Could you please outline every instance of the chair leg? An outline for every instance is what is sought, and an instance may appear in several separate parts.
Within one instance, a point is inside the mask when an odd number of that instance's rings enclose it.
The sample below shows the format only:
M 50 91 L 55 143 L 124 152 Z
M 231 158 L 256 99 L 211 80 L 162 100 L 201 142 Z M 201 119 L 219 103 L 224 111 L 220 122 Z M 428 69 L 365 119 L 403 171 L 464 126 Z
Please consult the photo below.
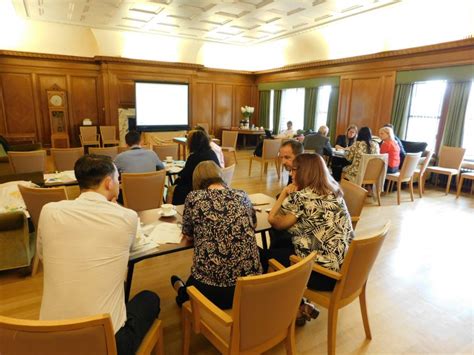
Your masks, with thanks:
M 401 186 L 401 182 L 399 179 L 397 182 L 397 204 L 400 205 L 400 196 Z
M 423 177 L 420 175 L 418 175 L 418 189 L 419 197 L 422 198 L 422 193 L 423 191 L 422 192 L 423 185 L 422 187 L 423 181 Z
M 252 175 L 251 174 L 251 171 L 253 159 L 254 158 L 250 157 L 249 164 L 249 172 L 248 176 Z
M 291 321 L 291 325 L 288 329 L 288 332 L 287 337 L 285 342 L 286 348 L 286 353 L 289 355 L 296 355 L 296 350 L 295 331 L 295 321 Z
M 164 348 L 164 343 L 163 326 L 160 326 L 159 328 L 159 332 L 157 344 L 155 345 L 153 353 L 155 354 L 153 355 L 165 355 Z
M 372 337 L 369 322 L 367 310 L 366 297 L 366 285 L 364 285 L 361 293 L 359 296 L 360 305 L 363 322 L 364 328 L 366 334 L 366 338 L 368 339 L 372 339 Z
M 280 171 L 279 162 L 278 158 L 276 159 L 275 160 L 275 166 L 277 174 L 278 179 L 280 180 Z
M 31 276 L 35 276 L 38 270 L 39 266 L 39 257 L 37 252 L 36 252 L 33 258 L 33 263 Z
M 410 188 L 411 201 L 413 202 L 414 200 L 413 181 L 413 177 L 412 177 L 409 182 Z
M 381 206 L 381 189 L 378 183 L 377 183 L 373 186 L 375 186 L 375 192 L 377 197 L 378 205 Z
M 182 354 L 184 355 L 188 355 L 189 353 L 190 346 L 191 328 L 191 318 L 186 309 L 183 306 L 182 311 L 182 327 L 183 335 Z
M 452 177 L 452 175 L 449 175 L 447 183 L 446 190 L 445 194 L 448 195 L 450 188 L 451 181 Z
M 260 166 L 261 164 L 260 174 L 260 178 L 261 180 L 263 176 L 264 168 L 265 164 L 263 160 L 259 162 L 261 163 Z
M 238 164 L 236 152 L 234 149 L 233 153 L 236 166 Z
M 335 308 L 334 305 L 331 305 L 328 310 L 328 355 L 335 355 L 336 353 L 336 343 L 337 325 L 338 309 Z
M 461 191 L 464 180 L 464 178 L 461 174 L 460 180 L 458 184 L 457 189 L 456 198 L 459 198 Z M 471 189 L 472 191 L 472 188 Z

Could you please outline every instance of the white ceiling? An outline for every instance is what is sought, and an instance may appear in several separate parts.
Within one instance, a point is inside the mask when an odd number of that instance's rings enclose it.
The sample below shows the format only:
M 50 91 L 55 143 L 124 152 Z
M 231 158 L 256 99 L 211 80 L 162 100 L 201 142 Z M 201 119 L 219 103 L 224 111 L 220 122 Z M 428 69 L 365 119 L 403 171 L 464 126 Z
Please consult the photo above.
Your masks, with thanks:
M 139 1 L 104 0 L 13 0 L 17 14 L 28 19 L 104 29 L 134 31 L 180 37 L 199 40 L 240 45 L 249 45 L 266 42 L 273 39 L 287 37 L 307 31 L 329 23 L 401 2 L 403 0 L 161 0 Z

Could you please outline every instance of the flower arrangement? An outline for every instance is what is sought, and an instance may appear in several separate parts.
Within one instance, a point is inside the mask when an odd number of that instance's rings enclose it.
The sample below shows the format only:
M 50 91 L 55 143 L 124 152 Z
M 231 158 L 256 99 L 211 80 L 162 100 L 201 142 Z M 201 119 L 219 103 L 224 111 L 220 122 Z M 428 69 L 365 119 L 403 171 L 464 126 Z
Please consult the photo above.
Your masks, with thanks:
M 254 112 L 254 107 L 246 106 L 242 106 L 241 109 L 242 114 L 247 121 L 250 117 L 251 117 Z

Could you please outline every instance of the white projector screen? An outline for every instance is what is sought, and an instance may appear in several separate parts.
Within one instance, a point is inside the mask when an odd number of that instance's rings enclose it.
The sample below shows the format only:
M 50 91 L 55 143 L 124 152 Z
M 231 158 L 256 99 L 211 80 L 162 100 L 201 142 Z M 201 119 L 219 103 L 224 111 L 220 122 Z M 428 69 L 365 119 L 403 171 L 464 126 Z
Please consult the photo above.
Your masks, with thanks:
M 141 131 L 161 131 L 184 130 L 189 129 L 188 84 L 176 83 L 154 82 L 135 82 L 136 118 L 137 129 Z

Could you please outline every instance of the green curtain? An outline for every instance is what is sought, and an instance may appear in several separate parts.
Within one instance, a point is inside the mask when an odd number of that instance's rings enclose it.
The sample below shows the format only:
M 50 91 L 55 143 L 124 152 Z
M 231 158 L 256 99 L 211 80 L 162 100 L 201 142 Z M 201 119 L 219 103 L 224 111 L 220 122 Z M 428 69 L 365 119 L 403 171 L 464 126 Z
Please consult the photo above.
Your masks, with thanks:
M 337 118 L 338 108 L 339 91 L 339 87 L 333 86 L 331 90 L 328 107 L 327 123 L 326 124 L 329 129 L 329 133 L 330 139 L 333 145 L 335 143 L 336 135 Z
M 258 126 L 262 126 L 266 128 L 270 127 L 269 126 L 270 110 L 270 91 L 260 91 L 259 98 L 259 119 Z
M 443 137 L 443 145 L 458 147 L 462 146 L 464 123 L 472 82 L 470 81 L 465 81 L 461 82 L 453 82 L 448 84 L 451 88 L 447 87 L 450 93 L 448 105 L 446 121 L 446 125 Z
M 280 121 L 281 108 L 282 94 L 282 90 L 274 90 L 273 111 L 273 133 L 277 134 L 279 133 Z
M 305 88 L 304 111 L 304 124 L 303 128 L 305 131 L 310 129 L 314 131 L 315 129 L 315 121 L 316 107 L 318 92 L 318 87 L 311 88 Z
M 394 133 L 402 139 L 405 139 L 408 121 L 409 108 L 410 106 L 414 83 L 410 83 L 408 84 L 397 84 L 395 88 L 395 93 L 392 112 L 392 117 L 391 122 L 394 127 Z

